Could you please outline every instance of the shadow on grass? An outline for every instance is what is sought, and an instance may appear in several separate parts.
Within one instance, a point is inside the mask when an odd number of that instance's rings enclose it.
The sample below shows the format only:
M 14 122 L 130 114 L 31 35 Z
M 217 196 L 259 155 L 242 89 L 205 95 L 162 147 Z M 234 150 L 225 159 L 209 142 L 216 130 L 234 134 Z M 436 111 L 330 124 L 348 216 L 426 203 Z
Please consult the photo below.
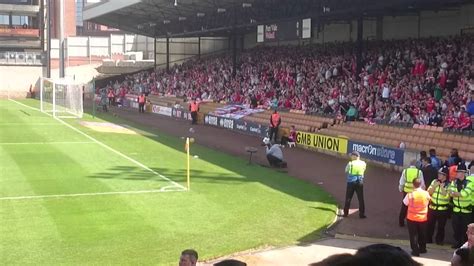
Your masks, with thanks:
M 278 191 L 299 199 L 320 204 L 336 205 L 335 200 L 326 192 L 319 187 L 312 184 L 306 181 L 292 177 L 286 173 L 254 164 L 249 165 L 247 159 L 223 153 L 212 147 L 205 147 L 196 143 L 193 147 L 193 154 L 199 154 L 199 160 L 218 166 L 228 171 L 228 173 L 205 171 L 198 169 L 192 169 L 191 174 L 193 183 L 198 184 L 216 184 L 235 185 L 251 183 L 259 183 Z M 145 121 L 140 121 L 130 120 L 114 116 L 108 113 L 97 113 L 96 116 L 101 119 L 109 122 L 123 124 L 125 123 L 148 134 L 142 136 L 148 138 L 168 147 L 184 153 L 183 148 L 183 140 L 151 128 L 152 126 Z M 161 177 L 153 175 L 139 167 L 120 166 L 109 169 L 104 172 L 98 173 L 88 177 L 93 178 L 111 179 L 116 178 L 130 180 L 151 180 L 162 181 Z M 176 182 L 185 182 L 186 171 L 183 169 L 153 168 L 151 169 Z M 322 231 L 327 228 L 324 226 L 298 240 L 299 242 L 304 243 L 320 238 Z M 314 211 L 335 213 L 336 207 L 332 208 L 320 207 L 313 207 Z M 183 120 L 182 123 L 188 123 Z M 158 132 L 159 136 L 155 135 Z

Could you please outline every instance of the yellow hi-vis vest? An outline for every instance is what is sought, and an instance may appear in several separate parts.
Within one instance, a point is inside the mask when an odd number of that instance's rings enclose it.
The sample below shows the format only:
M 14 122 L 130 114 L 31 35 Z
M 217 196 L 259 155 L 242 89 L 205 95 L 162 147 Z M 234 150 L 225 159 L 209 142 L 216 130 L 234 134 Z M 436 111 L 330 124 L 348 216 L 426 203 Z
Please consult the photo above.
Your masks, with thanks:
M 363 161 L 358 159 L 350 162 L 349 161 L 350 166 L 349 175 L 358 176 L 363 176 L 366 169 L 366 163 Z
M 413 185 L 413 181 L 419 177 L 420 170 L 416 168 L 408 168 L 404 170 L 405 176 L 406 181 L 405 179 L 404 189 L 403 189 L 405 193 L 409 193 L 413 191 L 414 190 Z
M 359 159 L 355 159 L 357 160 L 350 161 L 348 165 L 349 165 L 349 169 L 347 177 L 347 181 L 348 183 L 357 182 L 362 182 L 364 177 L 364 173 L 366 169 L 366 163 Z
M 474 184 L 474 175 L 469 175 L 471 176 L 466 177 L 467 180 L 473 184 Z M 471 206 L 474 207 L 474 190 L 472 194 L 471 192 Z
M 441 184 L 435 188 L 431 196 L 431 199 L 429 207 L 430 209 L 435 210 L 443 211 L 448 209 L 449 201 L 450 197 L 448 192 L 446 191 L 446 195 L 441 194 L 441 186 L 444 184 Z M 437 179 L 436 179 L 432 181 L 432 182 L 429 189 L 434 188 L 436 181 L 437 183 Z M 445 189 L 445 190 L 449 190 L 449 184 Z
M 458 180 L 453 180 L 450 185 L 449 190 L 453 192 L 459 192 L 461 195 L 458 197 L 452 197 L 453 199 L 453 205 L 454 203 L 453 212 L 456 213 L 471 213 L 471 202 L 472 188 L 472 184 L 469 180 L 465 180 L 465 186 L 460 190 L 462 191 L 458 191 L 456 181 Z

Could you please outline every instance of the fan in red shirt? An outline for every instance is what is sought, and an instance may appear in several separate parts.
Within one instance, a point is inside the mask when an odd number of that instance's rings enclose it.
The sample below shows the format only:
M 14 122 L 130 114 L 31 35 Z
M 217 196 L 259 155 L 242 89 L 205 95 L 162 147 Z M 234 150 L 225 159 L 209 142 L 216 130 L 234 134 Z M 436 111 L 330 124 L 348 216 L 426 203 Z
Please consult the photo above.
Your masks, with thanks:
M 446 117 L 445 118 L 444 124 L 444 128 L 450 129 L 455 127 L 456 125 L 456 120 L 454 116 L 452 111 L 449 111 Z
M 458 123 L 456 127 L 457 129 L 462 130 L 469 130 L 471 127 L 471 120 L 468 113 L 464 111 L 460 116 L 459 119 Z
M 427 107 L 426 105 L 427 111 L 429 114 L 435 107 L 436 103 L 434 99 L 432 98 L 434 97 L 430 97 L 428 101 L 427 102 Z

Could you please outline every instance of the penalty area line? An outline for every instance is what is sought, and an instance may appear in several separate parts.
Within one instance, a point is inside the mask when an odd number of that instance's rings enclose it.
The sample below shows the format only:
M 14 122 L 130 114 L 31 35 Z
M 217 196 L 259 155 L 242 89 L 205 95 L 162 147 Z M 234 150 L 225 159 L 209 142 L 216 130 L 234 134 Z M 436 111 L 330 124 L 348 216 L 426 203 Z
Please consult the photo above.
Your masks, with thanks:
M 43 199 L 54 198 L 64 198 L 85 197 L 97 196 L 116 195 L 125 195 L 148 194 L 154 193 L 177 192 L 186 191 L 182 189 L 176 189 L 176 186 L 171 186 L 175 189 L 166 189 L 171 187 L 169 186 L 168 187 L 164 187 L 160 189 L 152 190 L 125 191 L 109 192 L 84 193 L 68 194 L 41 195 L 22 196 L 0 197 L 0 201 L 15 200 Z

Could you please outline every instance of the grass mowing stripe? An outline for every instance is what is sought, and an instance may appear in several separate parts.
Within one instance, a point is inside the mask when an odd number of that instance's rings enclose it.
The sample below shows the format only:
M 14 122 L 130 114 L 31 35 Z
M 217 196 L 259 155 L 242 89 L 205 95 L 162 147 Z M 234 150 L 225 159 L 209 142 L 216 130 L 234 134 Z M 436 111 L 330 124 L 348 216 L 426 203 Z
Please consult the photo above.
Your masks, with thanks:
M 148 171 L 173 184 L 174 185 L 184 190 L 187 190 L 187 188 L 170 179 L 159 173 L 150 168 L 136 160 L 118 151 L 98 140 L 78 129 L 60 119 L 56 117 L 53 117 L 59 122 L 87 138 L 114 153 L 130 161 Z M 41 110 L 24 104 L 19 102 L 12 99 L 9 99 L 9 100 L 21 105 L 29 108 L 36 111 L 41 112 Z

